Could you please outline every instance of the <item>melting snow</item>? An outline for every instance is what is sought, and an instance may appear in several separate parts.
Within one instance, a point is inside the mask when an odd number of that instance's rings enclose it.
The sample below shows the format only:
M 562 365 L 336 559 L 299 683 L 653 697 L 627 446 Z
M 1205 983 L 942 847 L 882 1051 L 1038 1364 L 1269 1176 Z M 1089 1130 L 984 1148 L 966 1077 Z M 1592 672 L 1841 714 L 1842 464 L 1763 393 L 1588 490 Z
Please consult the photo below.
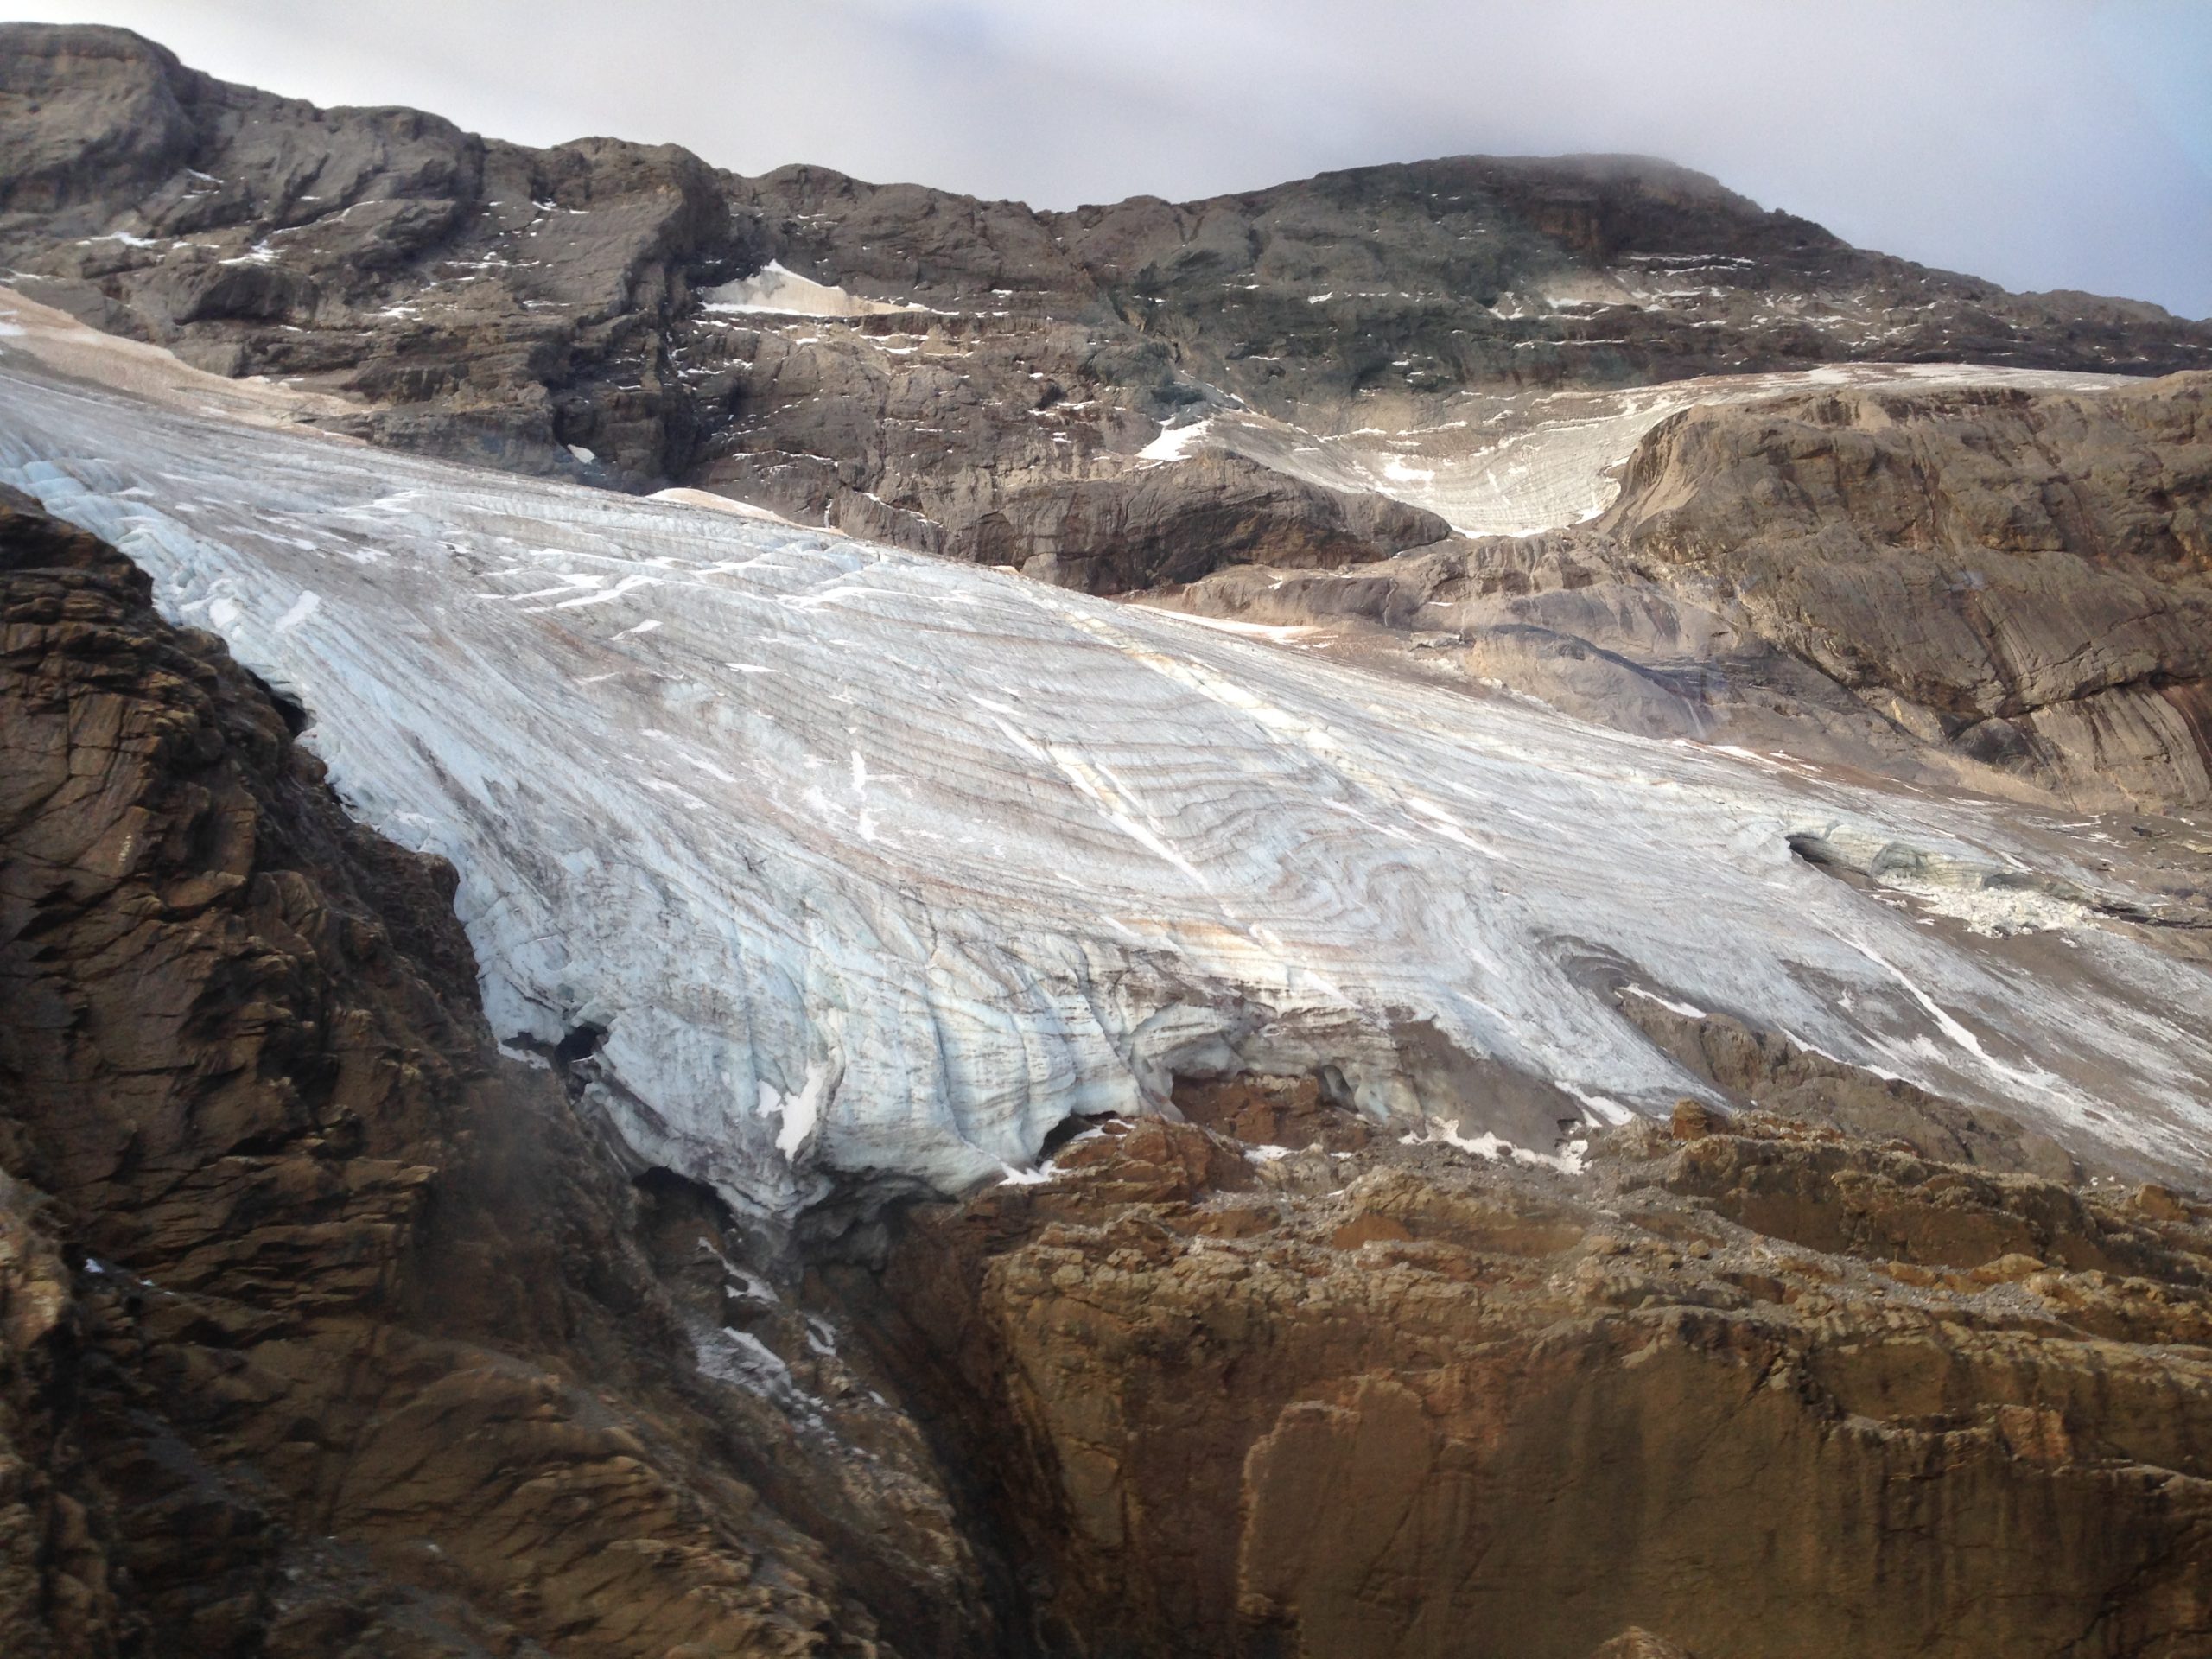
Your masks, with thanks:
M 711 314 L 754 314 L 840 318 L 908 312 L 930 313 L 931 308 L 871 300 L 854 296 L 841 287 L 822 283 L 788 270 L 778 262 L 772 261 L 757 273 L 705 291 L 702 296 L 703 309 Z
M 1213 422 L 1211 417 L 1179 427 L 1165 426 L 1160 435 L 1139 452 L 1139 459 L 1145 461 L 1161 462 L 1179 461 L 1185 457 L 1191 448 L 1205 436 Z

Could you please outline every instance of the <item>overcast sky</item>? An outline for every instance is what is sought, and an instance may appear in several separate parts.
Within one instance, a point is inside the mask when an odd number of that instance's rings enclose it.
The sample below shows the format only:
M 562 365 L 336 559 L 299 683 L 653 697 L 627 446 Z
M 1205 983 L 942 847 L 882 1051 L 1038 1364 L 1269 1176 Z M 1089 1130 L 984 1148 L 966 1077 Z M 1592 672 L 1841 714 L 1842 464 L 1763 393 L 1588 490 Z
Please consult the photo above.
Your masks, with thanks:
M 491 135 L 542 144 L 592 133 L 683 143 L 716 164 L 749 173 L 797 161 L 1057 207 L 1143 193 L 1184 198 L 1260 186 L 1332 168 L 1456 153 L 1649 152 L 1708 171 L 1759 201 L 1814 218 L 1853 241 L 2022 288 L 2079 288 L 2154 300 L 2189 316 L 2212 316 L 2212 0 L 0 0 L 0 16 L 124 23 L 167 44 L 195 67 L 323 103 L 413 104 Z

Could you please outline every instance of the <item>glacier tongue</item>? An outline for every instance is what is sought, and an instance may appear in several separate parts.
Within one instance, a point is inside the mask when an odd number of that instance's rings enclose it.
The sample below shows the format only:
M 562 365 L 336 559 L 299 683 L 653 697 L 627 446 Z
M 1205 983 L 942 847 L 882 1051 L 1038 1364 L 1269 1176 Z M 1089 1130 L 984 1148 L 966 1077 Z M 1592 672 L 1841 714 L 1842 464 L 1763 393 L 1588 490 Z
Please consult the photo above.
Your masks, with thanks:
M 601 1028 L 600 1099 L 639 1157 L 712 1183 L 750 1214 L 788 1217 L 844 1173 L 885 1173 L 954 1188 L 1025 1162 L 1066 1115 L 1155 1106 L 1178 1069 L 1335 1067 L 1363 1107 L 1541 1143 L 1582 1102 L 1662 1109 L 1694 1084 L 1616 1010 L 1617 988 L 1630 980 L 1961 1099 L 1997 1104 L 2139 1166 L 2196 1156 L 2212 1116 L 2205 979 L 2121 931 L 2082 925 L 2059 949 L 1984 936 L 1838 880 L 1791 855 L 1789 836 L 1880 836 L 1964 865 L 2018 864 L 2093 887 L 2081 849 L 2014 808 L 1889 791 L 1774 761 L 1609 734 L 1529 706 L 1376 677 L 1160 613 L 710 509 L 495 475 L 156 404 L 55 374 L 0 341 L 0 475 L 139 559 L 169 615 L 220 632 L 240 658 L 313 711 L 308 739 L 358 813 L 391 837 L 452 859 L 494 1032 L 552 1046 L 582 1025 Z

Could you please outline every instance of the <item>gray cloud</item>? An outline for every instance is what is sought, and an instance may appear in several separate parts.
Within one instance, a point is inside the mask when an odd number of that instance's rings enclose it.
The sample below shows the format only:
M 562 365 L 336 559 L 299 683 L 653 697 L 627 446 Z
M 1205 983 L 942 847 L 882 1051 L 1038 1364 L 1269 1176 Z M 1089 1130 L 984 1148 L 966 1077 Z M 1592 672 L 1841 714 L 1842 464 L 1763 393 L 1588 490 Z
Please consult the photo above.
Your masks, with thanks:
M 718 164 L 754 173 L 791 160 L 1056 207 L 1145 193 L 1179 198 L 1259 186 L 1333 167 L 1459 152 L 1643 151 L 1706 169 L 1760 201 L 1817 219 L 1853 240 L 2023 288 L 2083 288 L 2152 299 L 2191 316 L 2212 314 L 2212 13 L 2198 0 L 358 0 L 340 8 L 279 0 L 42 0 L 36 16 L 133 26 L 211 72 L 327 103 L 413 103 L 497 136 L 543 143 L 593 132 L 682 143 Z

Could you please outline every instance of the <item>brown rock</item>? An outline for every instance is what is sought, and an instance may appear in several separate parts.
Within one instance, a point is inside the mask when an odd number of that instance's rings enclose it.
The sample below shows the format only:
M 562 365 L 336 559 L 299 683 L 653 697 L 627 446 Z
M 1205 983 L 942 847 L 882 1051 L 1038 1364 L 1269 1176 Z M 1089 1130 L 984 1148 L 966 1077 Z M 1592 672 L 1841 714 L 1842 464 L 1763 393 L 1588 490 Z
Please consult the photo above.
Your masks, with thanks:
M 2184 810 L 2212 801 L 2212 549 L 2206 375 L 2195 372 L 2092 392 L 1863 389 L 1691 407 L 1654 427 L 1630 458 L 1621 496 L 1593 525 L 1522 537 L 1459 539 L 1341 575 L 1234 568 L 1203 578 L 1173 601 L 1199 613 L 1329 628 L 1340 652 L 1373 657 L 1404 672 L 1508 684 L 1578 715 L 1647 735 L 1718 741 L 2002 795 L 2058 799 L 2099 812 Z M 1923 849 L 1799 849 L 1846 875 L 1913 873 L 2023 887 L 2125 918 L 2127 907 L 2033 873 L 1943 871 Z M 2202 927 L 2202 862 L 2182 859 L 2168 921 Z
M 112 550 L 4 494 L 0 531 L 0 1651 L 29 1656 L 426 1656 L 536 1651 L 654 1659 L 684 1643 L 714 1653 L 950 1653 L 995 1639 L 978 1571 L 913 1425 L 869 1393 L 784 1303 L 741 1341 L 640 1252 L 639 1198 L 575 1116 L 556 1075 L 500 1060 L 474 1001 L 474 964 L 451 909 L 452 872 L 372 838 L 346 819 L 270 700 L 208 636 L 179 633 L 153 614 L 145 577 Z M 689 1235 L 729 1255 L 743 1245 L 702 1212 Z
M 1677 1102 L 1670 1117 L 1670 1128 L 1675 1139 L 1684 1141 L 1697 1141 L 1723 1129 L 1726 1122 L 1726 1115 L 1694 1099 L 1685 1098 Z
M 1747 1659 L 1780 1653 L 2130 1654 L 2212 1642 L 2212 1604 L 2190 1563 L 2212 1511 L 2212 1377 L 2196 1344 L 2212 1335 L 2212 1236 L 2153 1240 L 2119 1206 L 2068 1186 L 1929 1161 L 1839 1131 L 1746 1112 L 1687 1142 L 1630 1128 L 1599 1141 L 1582 1184 L 1387 1139 L 1339 1156 L 1305 1153 L 1259 1167 L 1276 1224 L 1251 1235 L 1191 1227 L 1182 1211 L 1241 1208 L 1241 1194 L 1132 1200 L 1110 1138 L 1048 1187 L 995 1190 L 985 1205 L 918 1211 L 881 1273 L 842 1275 L 849 1306 L 965 1457 L 1000 1469 L 988 1512 L 1030 1591 L 1027 1618 L 1069 1651 L 1200 1656 L 1680 1653 Z M 1896 1246 L 1988 1271 L 1896 1263 Z M 1335 1185 L 1314 1186 L 1294 1166 L 1319 1157 Z
M 2212 733 L 2200 709 L 2212 660 L 2212 425 L 2205 417 L 2212 377 L 2189 375 L 2088 396 L 1980 391 L 1803 396 L 1739 408 L 1694 408 L 1661 423 L 1631 458 L 1622 496 L 1600 524 L 1646 558 L 1663 559 L 1726 583 L 1753 626 L 1892 717 L 1977 759 L 2023 772 L 2078 804 L 2101 810 L 2200 805 L 2212 801 Z
M 2188 1222 L 2192 1217 L 2188 1205 L 2169 1188 L 2157 1183 L 2146 1183 L 2138 1187 L 2133 1195 L 2134 1206 L 2145 1214 L 2158 1220 L 2171 1222 Z
M 1222 1079 L 1177 1078 L 1173 1092 L 1173 1103 L 1188 1121 L 1250 1145 L 1278 1147 L 1298 1150 L 1317 1145 L 1331 1151 L 1350 1151 L 1367 1144 L 1373 1133 L 1355 1110 L 1328 1100 L 1319 1078 L 1312 1077 L 1267 1077 L 1247 1075 Z
M 1231 455 L 1202 454 L 1119 477 L 1040 484 L 1007 496 L 978 519 L 945 539 L 942 550 L 981 563 L 1014 564 L 1033 577 L 1088 592 L 1110 594 L 1192 580 L 1227 564 L 1250 563 L 1284 568 L 1334 567 L 1363 563 L 1449 537 L 1450 526 L 1437 515 L 1376 495 L 1324 489 Z
M 1387 1215 L 1373 1211 L 1363 1211 L 1339 1227 L 1330 1236 L 1332 1248 L 1345 1250 L 1355 1249 L 1370 1242 L 1410 1242 L 1414 1236 L 1402 1222 Z
M 1690 1651 L 1642 1629 L 1630 1629 L 1592 1651 L 1588 1659 L 1697 1659 Z

